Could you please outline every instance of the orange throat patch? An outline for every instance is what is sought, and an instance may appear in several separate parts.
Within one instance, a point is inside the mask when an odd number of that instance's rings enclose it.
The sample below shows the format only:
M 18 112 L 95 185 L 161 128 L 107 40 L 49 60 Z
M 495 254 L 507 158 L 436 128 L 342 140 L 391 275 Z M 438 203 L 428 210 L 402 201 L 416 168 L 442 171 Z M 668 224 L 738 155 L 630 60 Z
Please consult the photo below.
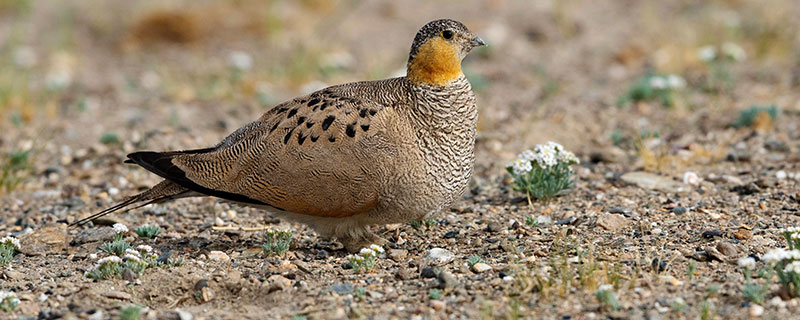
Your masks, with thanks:
M 462 74 L 461 63 L 454 46 L 448 43 L 443 39 L 437 37 L 429 40 L 419 47 L 417 54 L 409 64 L 407 73 L 407 77 L 413 84 L 426 84 L 442 86 L 458 78 Z

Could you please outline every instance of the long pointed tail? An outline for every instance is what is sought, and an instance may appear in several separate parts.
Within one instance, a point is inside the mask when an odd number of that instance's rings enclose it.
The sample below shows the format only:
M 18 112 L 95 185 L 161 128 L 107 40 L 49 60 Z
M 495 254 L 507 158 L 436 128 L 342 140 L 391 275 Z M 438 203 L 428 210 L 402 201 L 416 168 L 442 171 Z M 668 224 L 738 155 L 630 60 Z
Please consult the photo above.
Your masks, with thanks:
M 95 220 L 111 213 L 116 212 L 124 208 L 123 213 L 132 210 L 137 209 L 150 204 L 163 202 L 174 199 L 199 195 L 198 194 L 168 180 L 164 180 L 146 191 L 136 195 L 127 198 L 121 202 L 111 207 L 105 209 L 88 217 L 79 220 L 71 224 L 71 226 L 79 225 L 83 225 L 91 221 Z M 139 203 L 141 204 L 133 207 L 128 206 Z

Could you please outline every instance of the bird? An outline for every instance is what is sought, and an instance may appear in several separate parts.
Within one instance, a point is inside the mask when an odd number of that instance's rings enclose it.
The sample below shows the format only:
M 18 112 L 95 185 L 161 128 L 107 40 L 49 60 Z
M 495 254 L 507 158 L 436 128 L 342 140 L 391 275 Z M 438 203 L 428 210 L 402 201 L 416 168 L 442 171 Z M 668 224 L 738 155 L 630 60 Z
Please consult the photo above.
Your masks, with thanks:
M 369 230 L 373 226 L 408 222 L 424 218 L 449 207 L 462 196 L 472 176 L 478 114 L 475 95 L 461 67 L 462 61 L 473 48 L 486 45 L 485 41 L 470 31 L 463 23 L 450 19 L 438 19 L 425 24 L 416 34 L 410 49 L 405 76 L 381 80 L 354 82 L 332 86 L 276 105 L 256 120 L 236 130 L 212 148 L 162 152 L 142 151 L 129 153 L 125 162 L 138 165 L 164 179 L 146 191 L 126 198 L 115 205 L 74 223 L 80 225 L 119 210 L 129 211 L 150 204 L 188 197 L 214 197 L 266 210 L 279 217 L 310 226 L 320 237 L 338 240 L 346 250 L 353 252 L 372 244 L 385 245 L 389 242 Z

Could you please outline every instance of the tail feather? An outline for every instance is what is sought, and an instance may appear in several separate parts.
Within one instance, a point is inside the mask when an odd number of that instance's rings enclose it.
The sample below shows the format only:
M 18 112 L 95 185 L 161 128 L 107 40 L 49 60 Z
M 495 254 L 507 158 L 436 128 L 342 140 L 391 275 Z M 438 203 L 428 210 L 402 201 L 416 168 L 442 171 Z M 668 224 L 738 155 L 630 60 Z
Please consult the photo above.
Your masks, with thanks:
M 88 217 L 79 220 L 71 224 L 71 226 L 82 225 L 95 220 L 109 214 L 125 208 L 124 212 L 140 208 L 150 204 L 159 203 L 174 199 L 194 196 L 198 194 L 168 180 L 166 180 L 141 193 L 127 198 L 121 202 L 111 207 L 105 209 Z M 133 204 L 145 202 L 134 207 L 126 208 Z

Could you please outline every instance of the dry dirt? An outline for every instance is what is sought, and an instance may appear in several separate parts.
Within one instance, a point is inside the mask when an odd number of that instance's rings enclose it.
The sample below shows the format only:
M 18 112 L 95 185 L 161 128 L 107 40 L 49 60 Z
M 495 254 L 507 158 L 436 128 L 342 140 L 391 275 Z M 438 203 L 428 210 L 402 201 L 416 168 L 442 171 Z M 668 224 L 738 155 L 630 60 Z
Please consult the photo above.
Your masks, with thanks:
M 22 182 L 0 186 L 0 234 L 20 237 L 23 249 L 0 273 L 0 289 L 16 292 L 22 302 L 14 312 L 0 314 L 0 318 L 118 318 L 121 308 L 140 306 L 144 318 L 172 319 L 507 318 L 511 319 L 684 318 L 725 319 L 756 317 L 789 319 L 800 313 L 800 300 L 781 297 L 773 284 L 760 308 L 743 296 L 744 276 L 735 261 L 785 245 L 777 230 L 800 225 L 800 47 L 798 20 L 800 5 L 794 1 L 502 1 L 239 1 L 0 1 L 0 152 L 5 170 L 10 154 L 28 151 L 28 164 L 4 179 Z M 186 149 L 210 146 L 277 103 L 326 84 L 390 77 L 402 72 L 412 36 L 422 24 L 440 17 L 457 18 L 490 43 L 463 62 L 475 89 L 481 114 L 475 176 L 462 201 L 420 225 L 405 224 L 379 227 L 374 230 L 396 244 L 369 274 L 346 268 L 346 254 L 338 243 L 319 238 L 306 227 L 274 219 L 266 212 L 210 199 L 187 199 L 112 216 L 88 227 L 69 228 L 65 225 L 158 182 L 157 176 L 123 162 L 126 153 L 138 150 Z M 553 200 L 528 203 L 523 194 L 512 191 L 504 168 L 520 151 L 550 140 L 560 142 L 580 157 L 573 192 Z M 112 223 L 159 225 L 164 233 L 153 241 L 128 234 L 128 240 L 186 260 L 182 267 L 147 269 L 134 280 L 93 281 L 83 277 L 101 243 L 110 239 Z M 653 101 L 618 105 L 618 100 L 646 72 L 680 74 L 688 83 L 669 108 Z M 724 76 L 697 58 L 698 48 L 730 42 L 743 47 L 747 57 L 722 67 Z M 292 250 L 280 258 L 260 255 L 263 233 L 240 228 L 266 228 L 293 230 Z M 753 127 L 732 128 L 740 111 L 754 105 L 776 105 L 782 112 L 773 120 L 762 117 Z M 613 284 L 620 308 L 615 311 L 600 303 L 594 294 L 602 284 Z M 454 260 L 437 267 L 424 257 L 435 247 L 454 253 Z M 228 61 L 232 51 L 252 56 L 253 67 L 235 72 Z M 648 172 L 666 178 L 651 186 L 635 182 L 638 172 Z M 479 256 L 490 269 L 477 273 L 467 265 L 471 256 Z M 683 184 L 685 172 L 696 172 L 698 184 Z

